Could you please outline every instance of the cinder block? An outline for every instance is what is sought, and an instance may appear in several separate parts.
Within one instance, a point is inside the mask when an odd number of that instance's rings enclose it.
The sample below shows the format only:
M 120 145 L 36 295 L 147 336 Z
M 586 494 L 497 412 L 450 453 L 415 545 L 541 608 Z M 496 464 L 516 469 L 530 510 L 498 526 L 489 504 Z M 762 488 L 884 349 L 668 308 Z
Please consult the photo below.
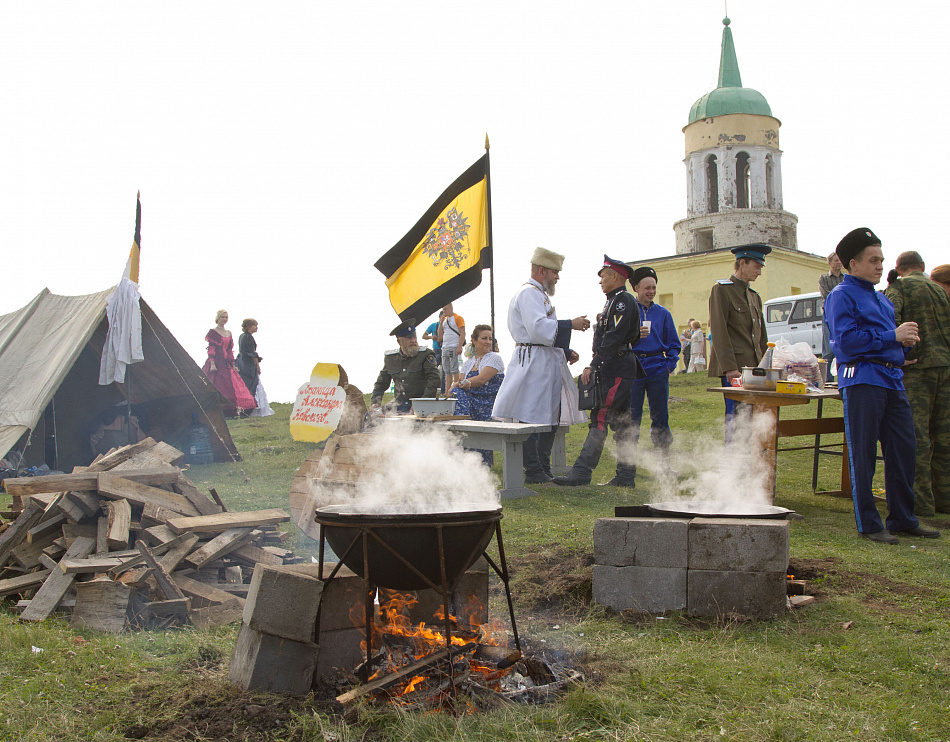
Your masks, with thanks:
M 313 640 L 317 613 L 320 606 L 325 583 L 311 576 L 281 567 L 256 564 L 244 608 L 243 623 L 256 631 L 300 642 L 309 642 Z
M 789 560 L 789 522 L 784 520 L 709 518 L 696 518 L 689 521 L 689 569 L 747 572 L 786 572 Z
M 651 613 L 660 613 L 684 609 L 687 604 L 687 569 L 681 568 L 593 565 L 593 598 L 596 603 L 610 607 L 618 611 L 631 609 Z
M 346 567 L 342 566 L 332 582 L 324 584 L 321 600 L 320 626 L 322 631 L 332 631 L 357 626 L 361 628 L 365 625 L 364 613 L 363 580 Z M 284 565 L 281 569 L 317 578 L 319 573 L 319 565 L 315 563 L 304 563 L 293 565 Z M 323 576 L 328 577 L 336 566 L 336 563 L 324 563 Z
M 599 565 L 677 568 L 687 568 L 688 556 L 688 519 L 636 518 L 615 518 L 598 518 L 593 531 L 595 563 Z
M 755 618 L 768 618 L 782 615 L 786 609 L 786 572 L 745 572 L 689 569 L 688 574 L 687 610 L 690 615 L 699 616 L 725 615 L 732 612 Z
M 229 673 L 230 681 L 245 690 L 256 690 L 297 695 L 305 695 L 311 690 L 313 677 L 317 662 L 319 647 L 311 642 L 299 642 L 259 632 L 242 623 L 231 662 Z
M 356 667 L 365 661 L 365 650 L 361 645 L 365 639 L 362 629 L 354 627 L 329 631 L 321 631 L 319 638 L 319 650 L 316 663 L 315 680 L 330 676 L 336 675 L 338 670 L 342 669 L 350 672 Z

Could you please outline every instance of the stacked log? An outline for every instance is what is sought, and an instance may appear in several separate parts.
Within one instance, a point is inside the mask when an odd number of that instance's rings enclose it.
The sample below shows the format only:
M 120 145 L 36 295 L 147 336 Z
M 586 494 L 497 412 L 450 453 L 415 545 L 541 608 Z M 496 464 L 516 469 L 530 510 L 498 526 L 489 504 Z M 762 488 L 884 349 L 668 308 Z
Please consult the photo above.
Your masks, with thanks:
M 280 508 L 247 512 L 229 512 L 199 490 L 176 465 L 185 455 L 167 444 L 148 439 L 103 455 L 91 465 L 68 474 L 2 480 L 17 516 L 0 531 L 0 598 L 19 596 L 17 607 L 22 621 L 41 621 L 58 611 L 70 613 L 72 625 L 114 632 L 137 627 L 161 628 L 180 623 L 209 627 L 239 621 L 255 564 L 278 566 L 300 561 L 281 545 L 287 536 L 277 526 L 291 517 Z

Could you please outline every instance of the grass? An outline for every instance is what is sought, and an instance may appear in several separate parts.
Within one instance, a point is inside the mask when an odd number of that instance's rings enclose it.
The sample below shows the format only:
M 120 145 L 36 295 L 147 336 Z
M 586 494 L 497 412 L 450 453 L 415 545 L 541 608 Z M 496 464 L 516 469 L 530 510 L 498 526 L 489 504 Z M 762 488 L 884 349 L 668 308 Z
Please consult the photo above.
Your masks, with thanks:
M 660 486 L 642 466 L 636 489 L 537 487 L 539 496 L 505 503 L 503 526 L 521 634 L 532 648 L 582 669 L 587 680 L 556 703 L 533 707 L 516 706 L 457 718 L 437 714 L 361 712 L 345 721 L 317 702 L 241 693 L 227 683 L 227 668 L 237 628 L 143 632 L 114 636 L 73 630 L 62 617 L 36 625 L 20 624 L 9 602 L 0 611 L 0 740 L 46 741 L 147 739 L 152 740 L 520 740 L 950 740 L 950 532 L 937 541 L 907 541 L 893 548 L 858 539 L 849 500 L 812 495 L 810 452 L 780 452 L 776 502 L 805 516 L 791 526 L 792 562 L 808 567 L 818 602 L 772 621 L 701 620 L 678 614 L 661 618 L 614 614 L 590 602 L 591 533 L 596 518 L 612 515 L 614 505 L 652 502 Z M 201 489 L 214 486 L 231 509 L 287 507 L 287 493 L 296 468 L 314 447 L 288 438 L 288 405 L 276 405 L 274 418 L 239 420 L 230 425 L 243 462 L 195 467 L 188 474 Z M 684 468 L 721 438 L 722 399 L 704 391 L 709 381 L 695 374 L 671 379 L 674 466 Z M 820 487 L 830 490 L 836 482 L 839 460 L 823 456 Z M 568 460 L 578 453 L 586 429 L 578 425 L 568 436 Z M 606 481 L 612 474 L 613 459 L 605 454 L 593 481 Z M 814 415 L 814 406 L 783 408 L 782 418 Z M 292 544 L 302 554 L 313 553 L 313 541 L 301 535 Z M 950 518 L 931 521 L 946 530 Z M 825 414 L 841 413 L 832 402 Z M 643 435 L 644 459 L 651 444 Z

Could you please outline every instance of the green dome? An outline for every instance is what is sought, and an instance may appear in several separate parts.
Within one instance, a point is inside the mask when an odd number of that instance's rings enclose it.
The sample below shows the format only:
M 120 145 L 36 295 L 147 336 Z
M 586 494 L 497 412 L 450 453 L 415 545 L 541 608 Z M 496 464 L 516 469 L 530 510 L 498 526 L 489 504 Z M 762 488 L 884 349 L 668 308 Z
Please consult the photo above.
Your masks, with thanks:
M 717 88 L 698 99 L 690 109 L 689 124 L 704 118 L 729 114 L 744 113 L 771 116 L 771 109 L 764 96 L 755 89 L 740 87 Z
M 729 18 L 724 18 L 724 25 L 718 87 L 697 100 L 690 109 L 689 124 L 704 118 L 731 114 L 742 113 L 772 116 L 770 107 L 764 96 L 756 90 L 742 86 Z

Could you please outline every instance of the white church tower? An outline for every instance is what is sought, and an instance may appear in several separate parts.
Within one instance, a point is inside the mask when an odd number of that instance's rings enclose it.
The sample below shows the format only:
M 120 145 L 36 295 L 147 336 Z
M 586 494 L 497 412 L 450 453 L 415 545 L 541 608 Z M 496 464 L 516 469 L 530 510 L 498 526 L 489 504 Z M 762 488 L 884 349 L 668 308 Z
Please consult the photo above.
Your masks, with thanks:
M 695 102 L 690 110 L 689 121 L 684 129 L 686 150 L 687 196 L 687 218 L 674 223 L 677 255 L 699 253 L 750 243 L 761 243 L 797 250 L 797 216 L 784 210 L 779 142 L 780 121 L 772 115 L 769 104 L 761 93 L 742 86 L 729 19 L 725 17 L 718 86 Z

